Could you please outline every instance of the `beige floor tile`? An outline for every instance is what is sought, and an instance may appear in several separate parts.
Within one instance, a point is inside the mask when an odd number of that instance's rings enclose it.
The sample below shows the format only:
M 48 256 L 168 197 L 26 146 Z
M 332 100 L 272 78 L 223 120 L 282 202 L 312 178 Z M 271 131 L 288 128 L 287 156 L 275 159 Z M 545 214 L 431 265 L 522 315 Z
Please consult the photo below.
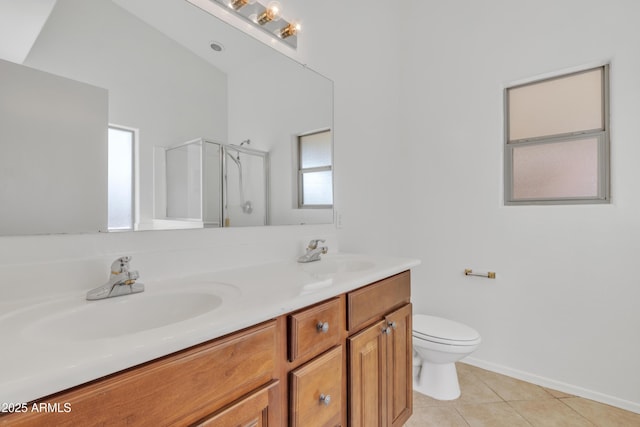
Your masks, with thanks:
M 461 395 L 457 401 L 457 405 L 471 404 L 480 403 L 501 402 L 503 401 L 499 395 L 494 392 L 487 384 L 475 375 L 465 375 L 460 378 Z
M 475 374 L 499 396 L 506 401 L 535 400 L 548 399 L 552 399 L 555 397 L 542 387 L 503 375 L 487 371 L 483 371 Z
M 558 398 L 563 398 L 576 397 L 573 395 L 569 394 L 556 390 L 548 388 L 545 388 L 543 387 L 546 392 L 550 393 L 553 397 Z
M 437 400 L 427 396 L 414 392 L 414 406 L 422 407 L 433 406 L 456 406 L 464 404 L 484 403 L 493 402 L 499 402 L 503 400 L 475 374 L 476 370 L 487 372 L 478 368 L 473 367 L 469 365 L 456 363 L 461 392 L 461 396 L 457 400 L 443 401 Z
M 640 427 L 640 415 L 617 408 L 525 382 L 462 363 L 456 363 L 462 393 L 460 398 L 452 401 L 440 401 L 414 392 L 414 414 L 406 426 L 435 427 L 458 426 L 517 427 L 521 426 L 560 427 Z
M 637 426 L 640 427 L 640 414 L 638 414 L 597 402 L 582 398 L 573 397 L 559 400 L 564 403 L 599 427 L 618 427 L 622 426 L 627 427 Z
M 461 391 L 461 395 L 458 399 L 446 401 L 437 400 L 414 391 L 414 407 L 443 406 L 456 406 L 470 404 L 498 402 L 502 402 L 502 399 L 490 388 L 486 384 L 476 377 L 471 375 L 468 375 L 459 377 Z
M 464 405 L 456 407 L 466 421 L 472 427 L 529 427 L 532 425 L 524 419 L 520 414 L 506 402 L 491 403 L 470 405 Z
M 404 426 L 407 427 L 470 427 L 454 407 L 423 407 L 421 408 L 414 408 L 413 415 Z
M 427 396 L 413 390 L 413 404 L 414 408 L 418 408 L 440 406 L 455 406 L 453 401 L 440 401 Z
M 544 400 L 514 401 L 508 403 L 524 418 L 534 426 L 539 427 L 590 427 L 595 425 L 557 399 L 545 399 Z
M 456 368 L 459 375 L 476 374 L 486 374 L 491 373 L 491 372 L 481 368 L 475 367 L 475 366 L 460 362 L 456 362 Z

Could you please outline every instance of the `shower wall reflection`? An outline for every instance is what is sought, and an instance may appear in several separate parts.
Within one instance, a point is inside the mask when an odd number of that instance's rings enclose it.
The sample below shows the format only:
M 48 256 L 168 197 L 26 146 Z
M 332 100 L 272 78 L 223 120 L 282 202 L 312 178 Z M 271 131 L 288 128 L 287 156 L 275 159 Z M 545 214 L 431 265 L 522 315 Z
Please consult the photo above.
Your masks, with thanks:
M 164 158 L 156 156 L 156 177 L 164 176 L 164 180 L 157 178 L 158 187 L 155 194 L 166 197 L 165 215 L 156 211 L 156 226 L 161 225 L 165 228 L 219 227 L 268 225 L 268 208 L 269 204 L 268 191 L 269 153 L 247 147 L 250 141 L 246 140 L 239 145 L 224 144 L 199 138 L 195 140 L 165 149 Z

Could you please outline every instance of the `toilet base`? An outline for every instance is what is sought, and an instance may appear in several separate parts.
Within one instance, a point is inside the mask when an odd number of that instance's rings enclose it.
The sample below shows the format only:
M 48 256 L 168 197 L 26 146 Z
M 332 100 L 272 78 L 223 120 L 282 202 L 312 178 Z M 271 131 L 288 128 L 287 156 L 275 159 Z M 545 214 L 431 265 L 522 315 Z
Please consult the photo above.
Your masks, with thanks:
M 419 370 L 419 374 L 413 379 L 413 389 L 418 392 L 438 400 L 455 400 L 461 395 L 455 363 L 436 364 L 423 361 L 422 365 Z

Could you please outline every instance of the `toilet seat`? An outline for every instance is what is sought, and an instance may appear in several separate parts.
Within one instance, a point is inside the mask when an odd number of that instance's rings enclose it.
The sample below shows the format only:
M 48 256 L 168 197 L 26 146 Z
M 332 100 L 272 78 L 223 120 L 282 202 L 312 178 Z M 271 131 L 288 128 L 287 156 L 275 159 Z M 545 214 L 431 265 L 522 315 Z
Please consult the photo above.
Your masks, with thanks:
M 446 319 L 427 315 L 417 314 L 413 316 L 413 328 L 412 335 L 416 338 L 432 342 L 443 344 L 461 346 L 473 346 L 479 344 L 481 340 L 479 333 L 472 328 L 460 323 Z

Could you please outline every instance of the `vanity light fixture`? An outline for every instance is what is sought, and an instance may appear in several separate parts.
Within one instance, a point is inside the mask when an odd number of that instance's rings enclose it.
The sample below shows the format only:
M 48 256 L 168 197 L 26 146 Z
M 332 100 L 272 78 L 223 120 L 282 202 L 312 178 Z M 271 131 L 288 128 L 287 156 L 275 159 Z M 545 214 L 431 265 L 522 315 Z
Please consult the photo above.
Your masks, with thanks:
M 255 22 L 261 25 L 263 25 L 269 22 L 275 22 L 280 19 L 281 7 L 279 3 L 274 1 L 275 2 L 270 2 L 262 13 L 258 15 Z
M 302 26 L 298 23 L 290 23 L 287 26 L 280 29 L 278 36 L 283 39 L 296 35 L 300 30 Z
M 249 22 L 256 28 L 266 32 L 272 37 L 283 42 L 293 48 L 297 48 L 297 36 L 301 30 L 301 26 L 298 22 L 288 21 L 282 17 L 282 9 L 281 4 L 277 1 L 273 1 L 262 3 L 263 0 L 209 0 L 213 3 L 225 8 L 225 10 L 240 17 Z
M 247 5 L 248 4 L 254 4 L 256 0 L 231 0 L 227 3 L 229 7 L 235 10 L 237 10 Z

